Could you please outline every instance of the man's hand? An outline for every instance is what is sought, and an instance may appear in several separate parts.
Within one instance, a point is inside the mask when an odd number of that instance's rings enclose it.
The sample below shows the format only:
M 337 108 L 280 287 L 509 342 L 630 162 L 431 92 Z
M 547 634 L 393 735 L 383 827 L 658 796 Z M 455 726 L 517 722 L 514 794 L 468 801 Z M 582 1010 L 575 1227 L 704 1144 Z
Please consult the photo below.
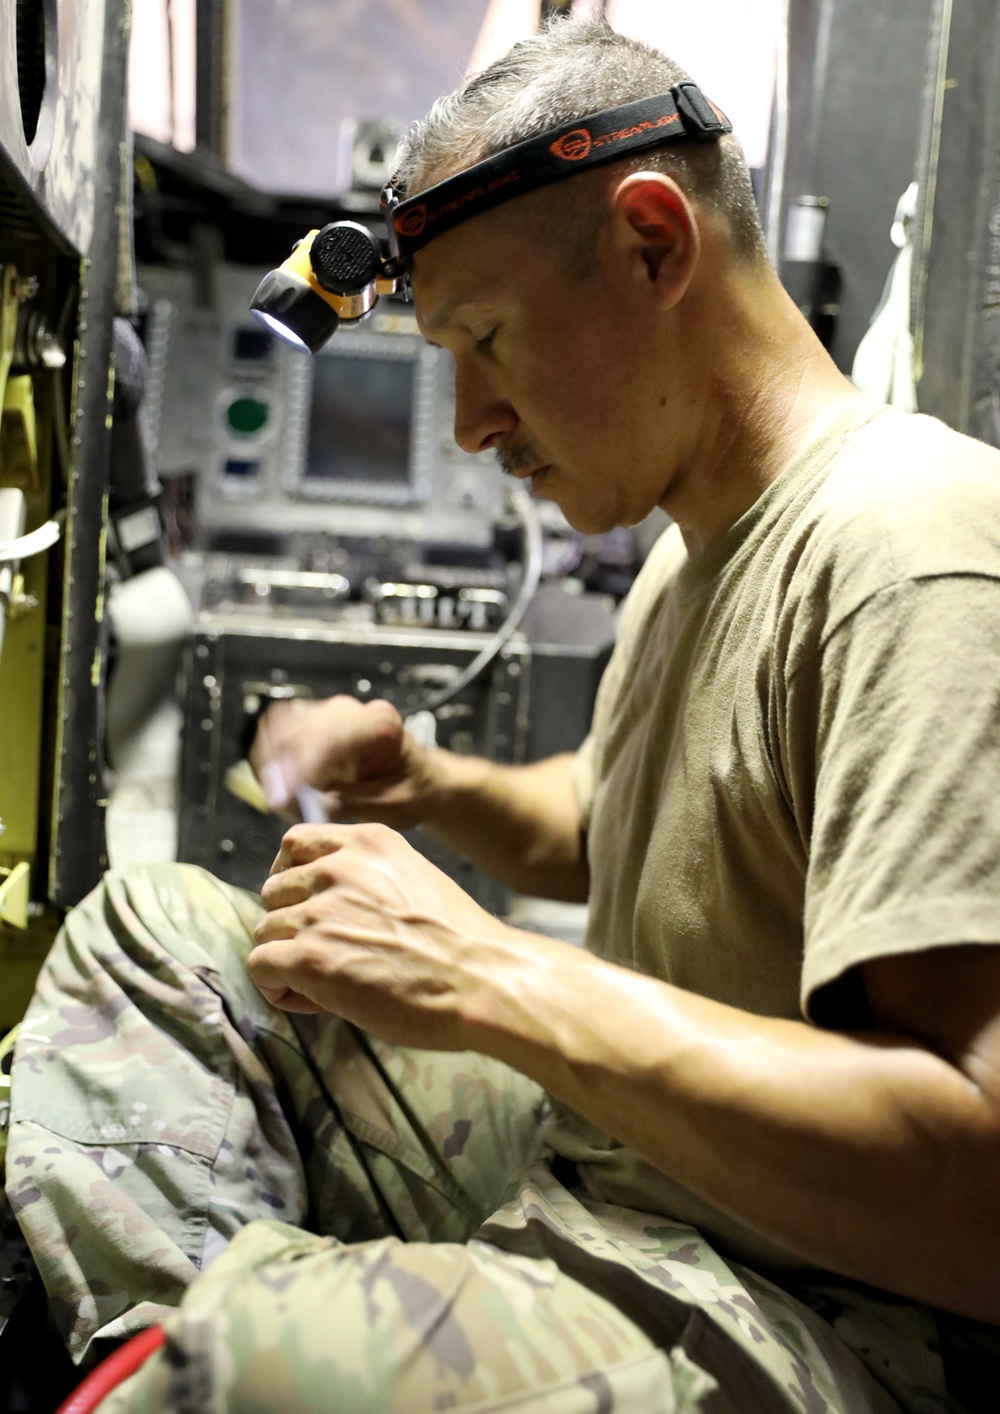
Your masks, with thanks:
M 336 696 L 318 703 L 299 701 L 275 704 L 261 719 L 249 758 L 273 811 L 294 810 L 298 791 L 305 785 L 324 792 L 327 817 L 381 823 L 401 831 L 420 824 L 450 848 L 520 893 L 583 901 L 588 893 L 589 873 L 579 805 L 573 783 L 573 755 L 566 754 L 524 766 L 508 766 L 439 748 L 424 748 L 408 733 L 396 708 L 383 699 L 363 703 L 348 696 Z
M 300 701 L 274 704 L 261 719 L 249 757 L 273 811 L 294 808 L 296 792 L 305 784 L 325 793 L 327 811 L 331 818 L 344 817 L 388 823 L 397 828 L 407 828 L 419 822 L 422 806 L 430 785 L 429 753 L 410 737 L 397 710 L 388 701 L 376 700 L 365 703 L 340 694 L 318 703 Z
M 287 1011 L 335 1013 L 393 1043 L 444 1050 L 468 1049 L 467 1020 L 481 1011 L 493 977 L 529 965 L 530 941 L 485 912 L 458 886 L 393 831 L 378 825 L 299 826 L 289 830 L 261 895 L 266 912 L 254 932 L 257 944 L 248 961 L 250 975 L 267 1000 Z

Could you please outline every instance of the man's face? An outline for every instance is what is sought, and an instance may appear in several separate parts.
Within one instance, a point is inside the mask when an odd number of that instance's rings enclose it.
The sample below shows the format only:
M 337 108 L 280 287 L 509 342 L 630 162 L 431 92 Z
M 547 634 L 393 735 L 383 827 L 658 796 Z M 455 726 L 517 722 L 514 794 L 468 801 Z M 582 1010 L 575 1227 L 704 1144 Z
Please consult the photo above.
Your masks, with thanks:
M 636 326 L 598 262 L 595 273 L 582 281 L 567 277 L 559 268 L 558 254 L 518 234 L 515 223 L 489 214 L 473 219 L 440 237 L 416 255 L 413 282 L 417 318 L 427 339 L 450 350 L 456 365 L 456 441 L 470 453 L 492 448 L 508 472 L 531 480 L 534 493 L 557 503 L 573 526 L 591 534 L 639 521 L 659 502 L 669 475 L 662 436 L 652 436 L 654 419 L 662 427 L 663 398 L 650 384 L 648 361 L 643 359 L 643 330 Z

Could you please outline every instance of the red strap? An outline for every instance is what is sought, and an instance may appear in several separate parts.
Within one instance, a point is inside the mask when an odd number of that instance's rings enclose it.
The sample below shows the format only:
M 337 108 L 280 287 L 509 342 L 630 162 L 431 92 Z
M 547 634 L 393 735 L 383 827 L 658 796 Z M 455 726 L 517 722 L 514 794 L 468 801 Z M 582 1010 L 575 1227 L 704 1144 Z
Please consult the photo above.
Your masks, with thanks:
M 161 1326 L 151 1326 L 140 1332 L 99 1364 L 59 1408 L 56 1414 L 91 1414 L 114 1389 L 139 1369 L 152 1354 L 165 1343 L 165 1337 Z

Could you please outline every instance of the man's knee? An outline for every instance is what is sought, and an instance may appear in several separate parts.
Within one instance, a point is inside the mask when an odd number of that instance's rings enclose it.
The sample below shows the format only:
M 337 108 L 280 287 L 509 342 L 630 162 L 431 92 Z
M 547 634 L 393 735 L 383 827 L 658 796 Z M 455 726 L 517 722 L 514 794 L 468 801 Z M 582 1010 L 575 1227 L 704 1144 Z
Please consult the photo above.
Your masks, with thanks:
M 204 870 L 189 864 L 159 863 L 108 871 L 94 891 L 68 914 L 62 936 L 73 947 L 111 959 L 124 954 L 143 966 L 155 965 L 164 954 L 185 966 L 214 970 L 235 953 L 243 957 L 252 945 L 252 931 L 261 911 L 256 897 L 226 885 Z
M 97 1037 L 150 1024 L 173 1031 L 172 1018 L 199 1026 L 218 1019 L 221 997 L 231 1002 L 234 1013 L 248 1013 L 268 1022 L 273 1014 L 248 977 L 245 958 L 253 944 L 253 929 L 261 912 L 258 899 L 223 884 L 199 867 L 180 864 L 150 864 L 109 871 L 99 885 L 70 912 L 42 968 L 17 1046 L 18 1061 L 35 1045 L 38 1033 L 54 1041 L 53 1024 L 59 1032 L 61 1048 L 92 1044 Z
M 670 1360 L 612 1305 L 562 1273 L 553 1262 L 514 1257 L 486 1244 L 405 1244 L 391 1238 L 349 1247 L 278 1224 L 258 1223 L 248 1228 L 188 1293 L 179 1312 L 166 1323 L 168 1347 L 145 1366 L 106 1411 L 173 1406 L 181 1391 L 198 1392 L 204 1407 L 282 1412 L 335 1408 L 343 1414 L 419 1414 L 423 1410 L 514 1407 L 563 1414 L 642 1409 L 647 1414 L 664 1414 L 675 1409 Z
M 287 1213 L 305 1211 L 298 1153 L 270 1087 L 270 1076 L 243 1035 L 272 1013 L 247 977 L 243 955 L 250 942 L 242 904 L 200 869 L 159 865 L 115 871 L 71 913 L 47 961 L 17 1040 L 11 1079 L 7 1191 L 75 1357 L 81 1356 L 95 1333 L 145 1301 L 172 1306 L 203 1264 L 214 1196 L 223 1195 L 232 1214 L 256 1215 L 275 1208 L 255 1201 L 277 1168 Z M 235 1195 L 225 1186 L 239 1162 L 241 1181 Z M 275 1027 L 287 1024 L 281 1013 L 273 1013 Z

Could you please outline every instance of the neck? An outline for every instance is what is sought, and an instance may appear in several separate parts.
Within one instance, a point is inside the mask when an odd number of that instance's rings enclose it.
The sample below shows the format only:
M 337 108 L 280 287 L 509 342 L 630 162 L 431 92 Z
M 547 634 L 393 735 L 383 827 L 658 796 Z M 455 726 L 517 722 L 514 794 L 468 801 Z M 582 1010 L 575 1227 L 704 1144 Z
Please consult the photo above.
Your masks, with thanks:
M 698 356 L 690 365 L 688 406 L 691 411 L 685 452 L 661 505 L 679 525 L 689 552 L 694 554 L 720 537 L 747 511 L 801 449 L 859 395 L 835 365 L 768 265 L 751 272 L 730 267 L 707 271 L 687 311 L 686 327 L 715 331 L 716 338 L 700 339 Z

